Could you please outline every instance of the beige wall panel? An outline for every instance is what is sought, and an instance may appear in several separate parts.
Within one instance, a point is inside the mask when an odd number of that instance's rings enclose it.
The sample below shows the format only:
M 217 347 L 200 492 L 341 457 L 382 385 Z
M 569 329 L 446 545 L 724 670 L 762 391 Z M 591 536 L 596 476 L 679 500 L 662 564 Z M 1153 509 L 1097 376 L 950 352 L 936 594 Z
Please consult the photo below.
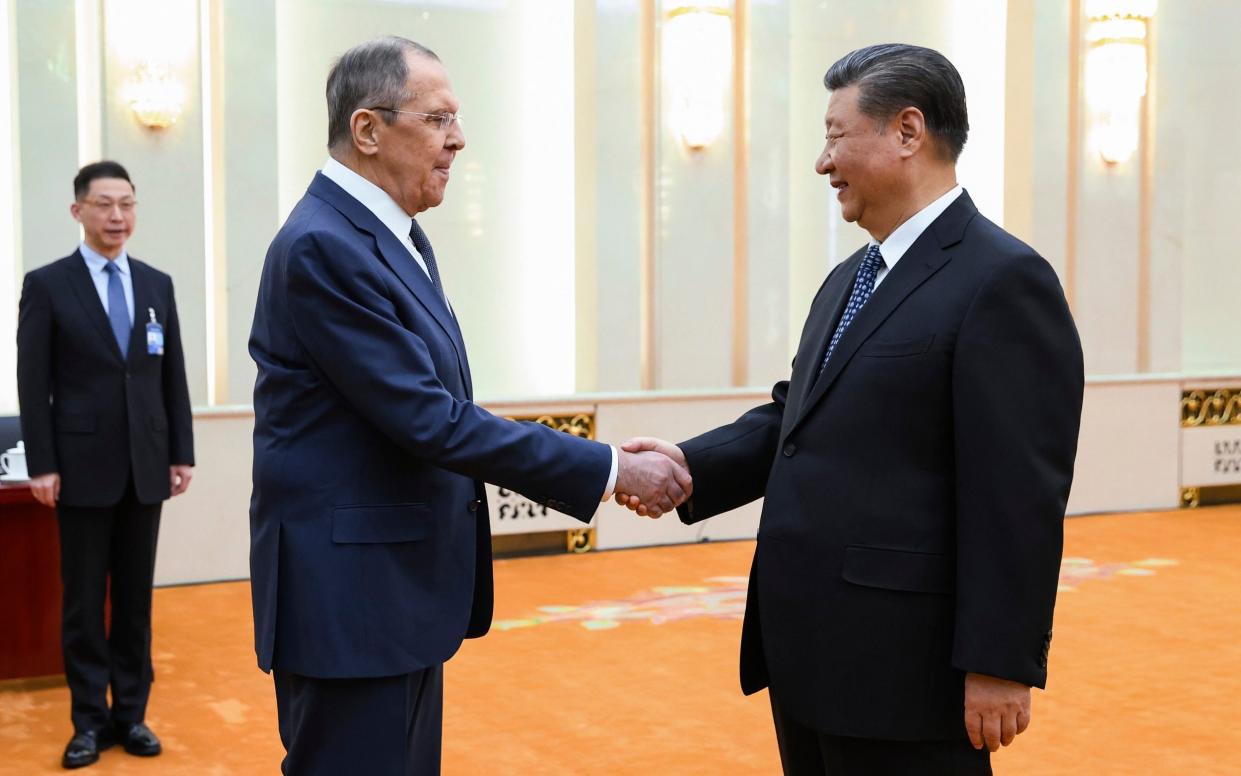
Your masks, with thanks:
M 249 508 L 251 481 L 253 415 L 249 410 L 234 411 L 222 410 L 196 412 L 194 427 L 196 464 L 193 481 L 187 492 L 166 502 L 162 514 L 155 575 L 156 585 L 249 578 Z
M 275 0 L 223 0 L 222 49 L 224 57 L 222 113 L 217 118 L 223 136 L 224 156 L 222 163 L 225 178 L 215 184 L 224 188 L 225 222 L 222 226 L 227 267 L 227 372 L 226 393 L 216 399 L 221 404 L 249 404 L 252 399 L 255 371 L 247 346 L 265 250 L 279 227 L 278 209 L 276 27 Z
M 191 399 L 195 405 L 206 404 L 206 336 L 202 103 L 199 72 L 200 56 L 197 3 L 192 0 L 167 0 L 158 14 L 136 0 L 109 3 L 104 13 L 103 153 L 127 166 L 139 200 L 137 227 L 126 249 L 132 255 L 173 276 Z M 138 124 L 123 96 L 127 82 L 133 77 L 133 68 L 149 46 L 168 58 L 169 69 L 184 88 L 184 109 L 176 124 L 155 131 Z
M 72 181 L 78 169 L 77 99 L 74 1 L 70 0 L 45 0 L 41 2 L 15 2 L 13 14 L 17 72 L 15 94 L 18 120 L 20 180 L 22 255 L 18 264 L 19 274 L 70 254 L 79 242 L 79 228 L 68 212 L 73 199 Z
M 1070 514 L 1177 508 L 1179 500 L 1180 383 L 1174 380 L 1135 380 L 1129 381 L 1093 380 L 1087 384 L 1073 486 L 1068 505 Z
M 1181 381 L 1174 379 L 1093 380 L 1088 384 L 1073 490 L 1067 507 L 1070 514 L 1176 508 L 1179 497 L 1179 406 Z M 198 465 L 191 491 L 166 505 L 157 564 L 157 582 L 163 584 L 238 578 L 248 575 L 248 514 L 250 491 L 252 413 L 226 410 L 200 411 L 195 420 Z M 722 392 L 586 395 L 541 403 L 504 401 L 489 403 L 487 408 L 501 415 L 559 413 L 595 407 L 597 439 L 613 444 L 639 434 L 681 441 L 731 421 L 770 398 L 765 392 L 735 390 Z M 638 517 L 612 503 L 602 505 L 594 520 L 599 549 L 754 537 L 762 505 L 757 502 L 692 527 L 669 515 L 656 521 Z M 1211 381 L 1196 381 L 1194 387 L 1211 387 Z
M 790 331 L 788 316 L 790 289 L 790 222 L 791 192 L 787 178 L 790 165 L 790 52 L 787 43 L 790 34 L 791 12 L 787 4 L 750 2 L 749 144 L 748 189 L 748 268 L 747 275 L 748 313 L 747 384 L 764 388 L 789 375 L 789 343 L 800 331 Z M 812 126 L 803 130 L 813 135 Z
M 1180 367 L 1187 373 L 1217 370 L 1241 371 L 1241 337 L 1236 337 L 1236 314 L 1241 298 L 1236 277 L 1240 258 L 1238 216 L 1241 211 L 1241 146 L 1222 137 L 1221 130 L 1241 124 L 1241 103 L 1236 98 L 1241 69 L 1235 31 L 1241 27 L 1241 4 L 1227 0 L 1208 0 L 1192 3 L 1160 2 L 1156 19 L 1157 137 L 1152 244 L 1155 308 L 1152 323 L 1156 355 L 1171 350 L 1165 332 L 1175 332 L 1175 324 L 1168 320 L 1180 312 L 1183 349 Z M 1178 311 L 1172 298 L 1178 276 L 1182 295 Z
M 1076 252 L 1076 319 L 1084 350 L 1086 373 L 1093 375 L 1130 375 L 1137 371 L 1138 329 L 1139 216 L 1138 212 L 1139 168 L 1137 157 L 1122 165 L 1106 166 L 1098 154 L 1085 145 L 1081 170 Z
M 640 219 L 642 200 L 640 103 L 642 91 L 638 54 L 640 34 L 638 3 L 597 3 L 595 65 L 597 80 L 594 87 L 595 121 L 593 138 L 597 164 L 593 197 L 595 208 L 596 286 L 593 294 L 578 302 L 596 305 L 596 329 L 579 335 L 595 337 L 598 367 L 596 388 L 603 391 L 628 391 L 640 389 L 641 344 L 640 339 Z
M 1069 3 L 1040 3 L 1034 16 L 1034 68 L 1032 88 L 1034 145 L 1032 176 L 1030 181 L 1031 217 L 1030 243 L 1057 271 L 1063 283 L 1068 281 L 1068 214 L 1066 206 L 1066 174 L 1069 163 L 1069 103 L 1073 97 L 1069 92 Z

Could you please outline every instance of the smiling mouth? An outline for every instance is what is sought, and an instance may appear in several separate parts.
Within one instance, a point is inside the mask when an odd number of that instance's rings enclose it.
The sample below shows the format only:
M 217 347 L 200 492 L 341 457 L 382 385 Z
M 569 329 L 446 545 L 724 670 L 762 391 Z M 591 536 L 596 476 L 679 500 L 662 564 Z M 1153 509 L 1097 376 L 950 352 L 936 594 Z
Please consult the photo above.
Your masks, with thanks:
M 848 189 L 848 184 L 843 182 L 835 182 L 830 185 L 837 190 L 837 194 L 838 198 Z

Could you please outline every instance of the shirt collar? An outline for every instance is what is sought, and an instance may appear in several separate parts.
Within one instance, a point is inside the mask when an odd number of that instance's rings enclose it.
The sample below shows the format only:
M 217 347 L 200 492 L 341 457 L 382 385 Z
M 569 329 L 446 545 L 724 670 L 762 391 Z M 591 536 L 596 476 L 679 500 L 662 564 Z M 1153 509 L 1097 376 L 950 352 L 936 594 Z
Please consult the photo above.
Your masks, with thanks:
M 956 185 L 903 223 L 892 232 L 886 240 L 880 243 L 872 239 L 869 244 L 878 244 L 886 267 L 890 271 L 926 229 L 964 192 L 960 185 Z
M 408 241 L 413 218 L 383 189 L 333 158 L 329 157 L 321 171 L 323 175 L 338 185 L 370 211 L 401 241 Z
M 130 271 L 126 249 L 122 249 L 121 253 L 114 260 L 110 260 L 92 249 L 83 241 L 79 246 L 79 251 L 83 257 L 89 269 L 93 272 L 101 272 L 109 261 L 113 262 L 123 275 L 129 275 Z

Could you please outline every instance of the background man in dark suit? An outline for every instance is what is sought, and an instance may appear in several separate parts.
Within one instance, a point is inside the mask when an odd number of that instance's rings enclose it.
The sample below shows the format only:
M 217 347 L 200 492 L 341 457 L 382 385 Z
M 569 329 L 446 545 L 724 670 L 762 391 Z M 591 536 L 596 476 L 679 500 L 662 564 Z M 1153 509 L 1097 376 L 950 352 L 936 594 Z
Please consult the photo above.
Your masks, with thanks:
M 159 755 L 160 742 L 143 721 L 153 676 L 150 657 L 152 580 L 162 501 L 185 491 L 191 481 L 193 461 L 191 410 L 171 277 L 127 255 L 125 245 L 135 226 L 135 191 L 123 166 L 106 160 L 82 168 L 74 180 L 73 217 L 82 224 L 85 239 L 72 255 L 27 273 L 18 310 L 18 383 L 22 428 L 35 498 L 58 512 L 63 586 L 63 646 L 75 734 L 64 752 L 64 767 L 85 766 L 97 760 L 99 751 L 119 741 L 131 755 Z M 105 628 L 105 600 L 111 582 L 111 626 Z
M 747 694 L 769 686 L 782 763 L 788 774 L 990 774 L 989 752 L 1009 743 L 1030 721 L 1030 686 L 1044 686 L 1062 544 L 1062 523 L 1072 476 L 1084 383 L 1080 342 L 1055 272 L 1037 253 L 983 217 L 956 182 L 955 165 L 968 131 L 964 88 L 956 69 L 938 52 L 906 45 L 881 45 L 854 51 L 832 66 L 824 78 L 831 95 L 826 116 L 826 146 L 815 167 L 835 187 L 844 218 L 868 230 L 873 240 L 831 272 L 814 299 L 789 380 L 776 384 L 771 401 L 730 424 L 675 446 L 652 439 L 633 440 L 626 450 L 661 450 L 687 465 L 696 483 L 693 499 L 680 509 L 683 521 L 696 522 L 765 496 L 743 630 L 740 679 Z M 617 499 L 637 509 L 641 500 L 621 495 Z
M 489 629 L 492 607 L 490 536 L 483 482 L 493 481 L 586 522 L 616 487 L 643 493 L 657 511 L 668 511 L 685 498 L 691 485 L 682 468 L 658 453 L 629 454 L 541 426 L 498 419 L 475 404 L 466 350 L 428 238 L 413 216 L 441 203 L 454 157 L 464 146 L 457 100 L 436 54 L 403 38 L 383 38 L 356 46 L 337 61 L 327 79 L 330 157 L 271 244 L 265 262 L 249 347 L 256 364 L 251 570 L 258 662 L 274 676 L 286 773 L 434 774 L 439 772 L 443 665 L 465 638 L 480 636 Z

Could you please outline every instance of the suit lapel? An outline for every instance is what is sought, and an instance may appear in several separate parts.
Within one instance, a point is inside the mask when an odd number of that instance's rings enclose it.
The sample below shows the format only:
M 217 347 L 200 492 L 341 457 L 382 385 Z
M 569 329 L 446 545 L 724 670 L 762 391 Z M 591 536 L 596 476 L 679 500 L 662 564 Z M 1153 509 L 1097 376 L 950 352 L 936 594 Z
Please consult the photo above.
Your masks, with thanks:
M 100 300 L 88 267 L 79 250 L 75 251 L 67 268 L 70 285 L 81 306 L 86 317 L 98 331 L 105 341 L 105 345 L 118 361 L 124 360 L 108 320 L 106 312 Z
M 866 250 L 861 249 L 852 256 L 845 260 L 841 268 L 839 282 L 834 283 L 830 289 L 825 289 L 825 295 L 819 309 L 824 313 L 814 319 L 812 331 L 808 332 L 811 347 L 805 355 L 805 364 L 801 370 L 803 385 L 790 387 L 796 388 L 798 398 L 804 401 L 815 385 L 821 363 L 832 335 L 848 301 L 861 260 Z
M 145 267 L 131 256 L 128 261 L 133 291 L 134 309 L 133 322 L 127 358 L 131 362 L 136 361 L 147 355 L 146 325 L 149 320 L 148 310 L 155 308 L 155 294 Z
M 372 212 L 320 172 L 316 174 L 309 188 L 310 193 L 326 201 L 348 218 L 357 228 L 371 235 L 376 239 L 381 258 L 447 334 L 455 350 L 463 382 L 470 391 L 470 385 L 464 345 L 457 322 L 442 297 L 435 289 L 426 273 L 418 266 L 409 252 Z
M 838 343 L 827 366 L 813 383 L 809 394 L 799 409 L 796 421 L 789 427 L 785 436 L 791 433 L 824 396 L 849 363 L 857 350 L 900 305 L 908 296 L 951 260 L 951 247 L 960 241 L 966 225 L 978 211 L 964 191 L 919 237 L 889 273 L 857 315 Z M 846 298 L 856 272 L 856 266 L 846 285 Z M 824 340 L 819 357 L 826 351 L 827 344 Z

